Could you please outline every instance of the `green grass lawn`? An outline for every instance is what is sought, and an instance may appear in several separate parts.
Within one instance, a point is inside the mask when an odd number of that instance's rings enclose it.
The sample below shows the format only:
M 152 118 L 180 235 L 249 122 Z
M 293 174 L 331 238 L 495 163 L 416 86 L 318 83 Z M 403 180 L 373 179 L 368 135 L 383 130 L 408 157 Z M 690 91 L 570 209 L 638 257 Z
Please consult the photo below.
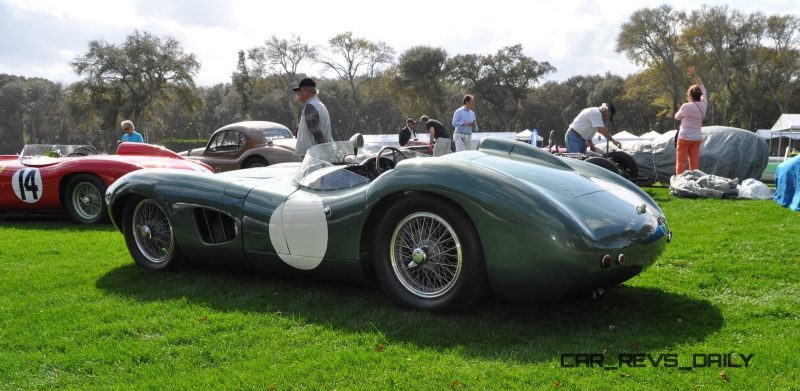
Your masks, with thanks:
M 62 220 L 0 221 L 0 389 L 161 389 L 165 388 L 218 389 L 543 389 L 692 389 L 702 387 L 729 389 L 796 389 L 800 383 L 800 244 L 800 215 L 768 201 L 672 199 L 664 188 L 646 189 L 665 210 L 675 236 L 664 255 L 650 269 L 600 298 L 554 305 L 512 306 L 490 300 L 468 315 L 442 316 L 394 308 L 378 289 L 340 286 L 202 269 L 168 273 L 148 272 L 133 265 L 122 236 L 110 226 L 84 227 Z M 748 367 L 710 367 L 688 370 L 651 364 L 663 354 L 677 359 L 679 366 L 692 366 L 693 354 L 753 354 Z M 603 354 L 607 367 L 561 367 L 564 354 Z M 635 368 L 619 361 L 620 355 L 640 358 Z M 738 355 L 734 365 L 744 365 Z

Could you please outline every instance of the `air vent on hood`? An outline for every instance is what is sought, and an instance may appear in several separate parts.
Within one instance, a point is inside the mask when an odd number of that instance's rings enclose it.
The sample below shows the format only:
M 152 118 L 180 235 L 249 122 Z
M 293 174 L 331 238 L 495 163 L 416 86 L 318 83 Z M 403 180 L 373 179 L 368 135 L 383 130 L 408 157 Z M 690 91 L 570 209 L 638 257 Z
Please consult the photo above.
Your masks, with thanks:
M 215 244 L 228 242 L 236 238 L 236 234 L 235 221 L 231 216 L 217 211 L 203 208 L 195 208 L 194 213 L 195 221 L 203 242 L 210 244 Z

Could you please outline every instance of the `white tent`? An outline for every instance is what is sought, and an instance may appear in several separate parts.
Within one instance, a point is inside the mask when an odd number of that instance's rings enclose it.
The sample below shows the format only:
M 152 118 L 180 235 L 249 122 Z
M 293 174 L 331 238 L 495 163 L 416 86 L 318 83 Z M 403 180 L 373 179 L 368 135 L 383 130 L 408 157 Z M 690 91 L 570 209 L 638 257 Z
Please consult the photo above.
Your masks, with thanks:
M 774 133 L 783 131 L 796 134 L 796 137 L 791 138 L 800 138 L 800 114 L 782 114 L 770 130 Z
M 756 129 L 756 134 L 760 137 L 766 140 L 771 139 L 772 137 L 772 131 L 769 129 L 758 129 L 757 131 Z
M 517 133 L 516 134 L 515 138 L 520 141 L 525 141 L 530 142 L 531 140 L 532 131 L 528 129 L 523 130 Z M 540 141 L 544 141 L 542 136 L 537 134 L 537 141 L 542 142 Z
M 661 134 L 655 131 L 650 131 L 646 133 L 640 136 L 639 135 L 640 139 L 645 140 L 654 139 L 660 136 L 661 136 Z
M 615 134 L 613 134 L 613 138 L 618 141 L 622 143 L 639 141 L 640 137 L 630 133 L 626 131 L 622 131 Z M 605 143 L 606 139 L 603 135 L 598 132 L 592 140 L 593 143 L 596 144 Z
M 622 131 L 617 133 L 613 135 L 614 139 L 621 141 L 619 142 L 633 141 L 637 141 L 641 138 L 640 137 L 630 133 L 626 131 Z
M 770 142 L 770 151 L 773 156 L 775 153 L 772 148 L 774 138 L 778 138 L 777 147 L 777 154 L 780 156 L 784 156 L 789 149 L 797 146 L 796 140 L 800 140 L 800 114 L 782 114 L 770 130 L 771 134 L 769 138 Z M 790 139 L 784 150 L 783 138 L 785 137 Z M 763 133 L 759 132 L 759 136 Z

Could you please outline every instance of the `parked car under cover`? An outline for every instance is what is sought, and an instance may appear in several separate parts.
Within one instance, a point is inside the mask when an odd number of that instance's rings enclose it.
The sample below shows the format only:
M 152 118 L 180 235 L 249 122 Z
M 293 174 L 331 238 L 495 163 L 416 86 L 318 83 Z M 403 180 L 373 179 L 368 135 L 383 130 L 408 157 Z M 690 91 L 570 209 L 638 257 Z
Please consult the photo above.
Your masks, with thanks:
M 477 149 L 435 157 L 408 158 L 411 151 L 385 146 L 376 154 L 362 154 L 358 143 L 336 142 L 312 146 L 301 163 L 280 164 L 264 168 L 234 171 L 210 176 L 171 169 L 129 174 L 108 188 L 106 195 L 112 220 L 123 235 L 133 260 L 143 268 L 158 270 L 178 267 L 181 263 L 235 265 L 265 272 L 344 282 L 364 282 L 376 279 L 384 292 L 400 306 L 445 312 L 469 310 L 491 293 L 508 302 L 552 302 L 576 295 L 597 293 L 636 276 L 656 260 L 672 236 L 664 214 L 652 198 L 628 180 L 594 164 L 554 156 L 528 144 L 506 139 L 486 138 Z
M 204 148 L 197 148 L 181 152 L 180 155 L 193 160 L 201 161 L 209 165 L 217 172 L 256 167 L 264 167 L 272 164 L 288 162 L 300 162 L 303 157 L 294 154 L 296 139 L 290 130 L 285 126 L 277 123 L 265 121 L 246 121 L 227 125 L 215 131 Z
M 5 213 L 67 211 L 75 221 L 88 224 L 106 220 L 107 210 L 103 196 L 108 185 L 129 172 L 146 168 L 169 168 L 193 171 L 200 175 L 213 173 L 210 167 L 202 163 L 189 161 L 162 147 L 143 143 L 123 143 L 118 146 L 117 155 L 98 154 L 95 148 L 89 145 L 26 145 L 20 155 L 0 155 L 0 212 Z
M 701 128 L 703 140 L 700 149 L 699 168 L 704 173 L 733 179 L 737 178 L 741 181 L 747 178 L 759 179 L 769 160 L 767 143 L 755 133 L 737 128 L 718 126 L 706 126 Z M 637 142 L 625 147 L 624 151 L 632 156 L 638 168 L 638 183 L 646 185 L 656 182 L 669 183 L 671 176 L 675 175 L 675 165 L 676 153 L 674 139 L 676 131 L 671 130 L 651 140 Z

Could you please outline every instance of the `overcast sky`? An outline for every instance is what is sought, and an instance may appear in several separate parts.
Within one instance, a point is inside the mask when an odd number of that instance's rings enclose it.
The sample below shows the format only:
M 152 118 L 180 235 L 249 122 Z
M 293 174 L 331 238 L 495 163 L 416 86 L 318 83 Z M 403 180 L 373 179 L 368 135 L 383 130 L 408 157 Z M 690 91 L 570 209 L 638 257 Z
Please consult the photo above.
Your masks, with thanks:
M 610 72 L 624 76 L 639 70 L 614 48 L 620 28 L 637 9 L 657 6 L 662 3 L 642 0 L 610 1 L 561 0 L 555 1 L 494 0 L 428 1 L 409 0 L 401 1 L 295 1 L 131 0 L 95 1 L 73 0 L 0 0 L 0 73 L 42 78 L 69 83 L 79 79 L 68 64 L 77 56 L 86 53 L 90 40 L 101 40 L 118 45 L 137 29 L 162 37 L 172 37 L 178 40 L 186 52 L 194 53 L 202 66 L 195 79 L 198 84 L 206 86 L 229 81 L 237 61 L 237 51 L 262 45 L 272 34 L 284 39 L 296 35 L 312 45 L 323 45 L 336 34 L 347 31 L 373 41 L 385 41 L 399 54 L 410 47 L 422 45 L 444 48 L 450 56 L 467 53 L 490 54 L 505 46 L 521 43 L 527 55 L 538 61 L 548 61 L 559 70 L 547 79 L 561 81 L 572 76 Z M 800 0 L 737 0 L 700 2 L 676 0 L 664 2 L 680 10 L 698 9 L 703 4 L 714 5 L 725 4 L 744 13 L 783 14 L 800 15 Z M 320 69 L 307 65 L 300 70 L 319 76 Z

